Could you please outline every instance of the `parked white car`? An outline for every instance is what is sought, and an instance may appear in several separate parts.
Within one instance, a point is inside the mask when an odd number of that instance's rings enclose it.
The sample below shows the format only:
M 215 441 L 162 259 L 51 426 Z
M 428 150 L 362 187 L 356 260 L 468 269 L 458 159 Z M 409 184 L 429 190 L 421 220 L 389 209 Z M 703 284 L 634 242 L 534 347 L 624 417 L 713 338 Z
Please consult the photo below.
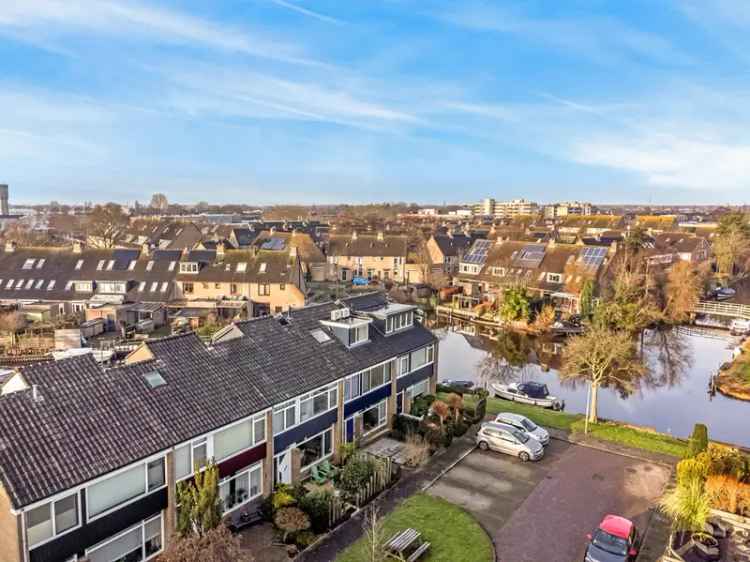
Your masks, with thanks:
M 517 457 L 524 462 L 531 460 L 540 460 L 544 454 L 544 448 L 537 440 L 509 425 L 492 422 L 484 422 L 476 435 L 476 443 L 481 450 L 491 450 Z
M 746 335 L 750 334 L 750 320 L 740 319 L 733 319 L 730 325 L 730 331 L 732 335 Z
M 512 413 L 500 413 L 495 417 L 495 422 L 509 425 L 527 434 L 538 441 L 544 446 L 548 445 L 550 438 L 549 432 L 536 424 L 531 420 L 523 415 Z

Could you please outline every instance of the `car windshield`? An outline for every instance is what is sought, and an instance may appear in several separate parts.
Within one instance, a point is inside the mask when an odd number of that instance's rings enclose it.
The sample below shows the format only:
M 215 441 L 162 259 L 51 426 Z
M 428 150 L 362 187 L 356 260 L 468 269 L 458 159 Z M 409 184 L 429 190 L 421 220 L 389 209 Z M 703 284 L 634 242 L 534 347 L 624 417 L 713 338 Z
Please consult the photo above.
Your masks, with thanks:
M 524 433 L 520 431 L 515 430 L 511 432 L 514 437 L 521 443 L 525 443 L 528 441 L 529 437 Z
M 526 430 L 529 431 L 534 431 L 536 430 L 538 426 L 534 424 L 531 420 L 525 418 L 521 420 L 521 423 Z
M 620 555 L 627 555 L 628 551 L 628 545 L 627 540 L 610 534 L 600 529 L 598 529 L 592 540 L 592 544 L 601 549 L 613 554 Z

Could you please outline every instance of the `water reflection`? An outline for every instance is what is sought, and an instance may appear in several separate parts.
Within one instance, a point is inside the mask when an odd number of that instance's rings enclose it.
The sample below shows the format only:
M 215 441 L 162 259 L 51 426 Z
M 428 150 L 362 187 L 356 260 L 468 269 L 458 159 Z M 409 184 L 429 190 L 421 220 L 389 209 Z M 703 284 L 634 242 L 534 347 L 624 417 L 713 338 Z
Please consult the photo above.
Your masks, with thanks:
M 681 328 L 645 332 L 639 344 L 639 353 L 646 367 L 643 375 L 629 384 L 603 388 L 599 397 L 599 412 L 602 417 L 642 424 L 682 436 L 688 436 L 695 422 L 708 423 L 713 438 L 750 446 L 750 433 L 743 422 L 750 413 L 750 403 L 737 401 L 719 395 L 713 398 L 707 394 L 708 380 L 721 364 L 731 358 L 731 349 L 737 342 L 725 332 L 701 329 Z M 439 379 L 471 379 L 483 386 L 495 381 L 514 382 L 533 380 L 546 383 L 552 393 L 565 399 L 568 411 L 583 413 L 586 407 L 587 384 L 584 380 L 560 379 L 558 374 L 561 364 L 564 342 L 547 338 L 536 338 L 517 333 L 499 331 L 480 336 L 462 334 L 443 327 L 434 330 L 440 339 Z

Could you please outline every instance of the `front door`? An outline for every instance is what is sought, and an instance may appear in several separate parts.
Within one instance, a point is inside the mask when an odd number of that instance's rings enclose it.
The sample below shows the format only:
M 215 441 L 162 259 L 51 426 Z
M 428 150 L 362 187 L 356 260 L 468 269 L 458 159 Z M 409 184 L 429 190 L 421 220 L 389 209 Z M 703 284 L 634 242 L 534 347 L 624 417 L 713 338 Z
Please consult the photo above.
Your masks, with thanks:
M 396 402 L 397 410 L 397 414 L 401 414 L 403 412 L 404 400 L 404 392 L 402 391 L 397 394 Z
M 353 443 L 354 439 L 355 428 L 354 417 L 350 417 L 352 418 L 347 419 L 345 423 L 346 423 L 346 432 L 345 441 L 348 443 Z
M 291 448 L 277 457 L 276 483 L 291 484 L 292 480 L 291 467 Z

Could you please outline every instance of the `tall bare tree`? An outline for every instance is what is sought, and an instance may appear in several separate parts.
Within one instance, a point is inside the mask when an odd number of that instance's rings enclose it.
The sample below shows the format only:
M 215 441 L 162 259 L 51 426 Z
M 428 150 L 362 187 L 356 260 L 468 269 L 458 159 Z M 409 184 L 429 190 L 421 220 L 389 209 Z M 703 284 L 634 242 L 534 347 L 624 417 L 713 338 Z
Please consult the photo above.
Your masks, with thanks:
M 254 559 L 247 549 L 241 547 L 239 536 L 233 535 L 224 524 L 209 531 L 200 536 L 194 535 L 187 537 L 174 537 L 165 551 L 158 559 L 162 562 L 254 562 Z
M 703 272 L 688 261 L 680 261 L 671 268 L 667 275 L 667 280 L 665 288 L 665 316 L 674 323 L 681 323 L 687 321 L 700 298 L 703 285 Z
M 117 235 L 122 230 L 128 225 L 129 221 L 127 214 L 123 211 L 121 206 L 115 203 L 108 203 L 104 205 L 96 205 L 88 217 L 87 226 L 88 235 L 95 238 L 100 246 L 104 248 L 113 248 Z
M 750 225 L 742 213 L 729 213 L 720 219 L 715 239 L 713 241 L 713 251 L 717 261 L 718 272 L 725 275 L 733 275 L 737 263 L 747 252 L 747 247 L 750 240 Z
M 570 338 L 564 350 L 561 377 L 565 379 L 586 379 L 591 385 L 589 412 L 589 421 L 595 423 L 598 418 L 598 391 L 600 387 L 612 384 L 625 388 L 631 388 L 635 380 L 644 373 L 644 367 L 636 357 L 634 341 L 630 333 L 623 330 L 614 330 L 602 324 L 594 324 L 582 335 Z

